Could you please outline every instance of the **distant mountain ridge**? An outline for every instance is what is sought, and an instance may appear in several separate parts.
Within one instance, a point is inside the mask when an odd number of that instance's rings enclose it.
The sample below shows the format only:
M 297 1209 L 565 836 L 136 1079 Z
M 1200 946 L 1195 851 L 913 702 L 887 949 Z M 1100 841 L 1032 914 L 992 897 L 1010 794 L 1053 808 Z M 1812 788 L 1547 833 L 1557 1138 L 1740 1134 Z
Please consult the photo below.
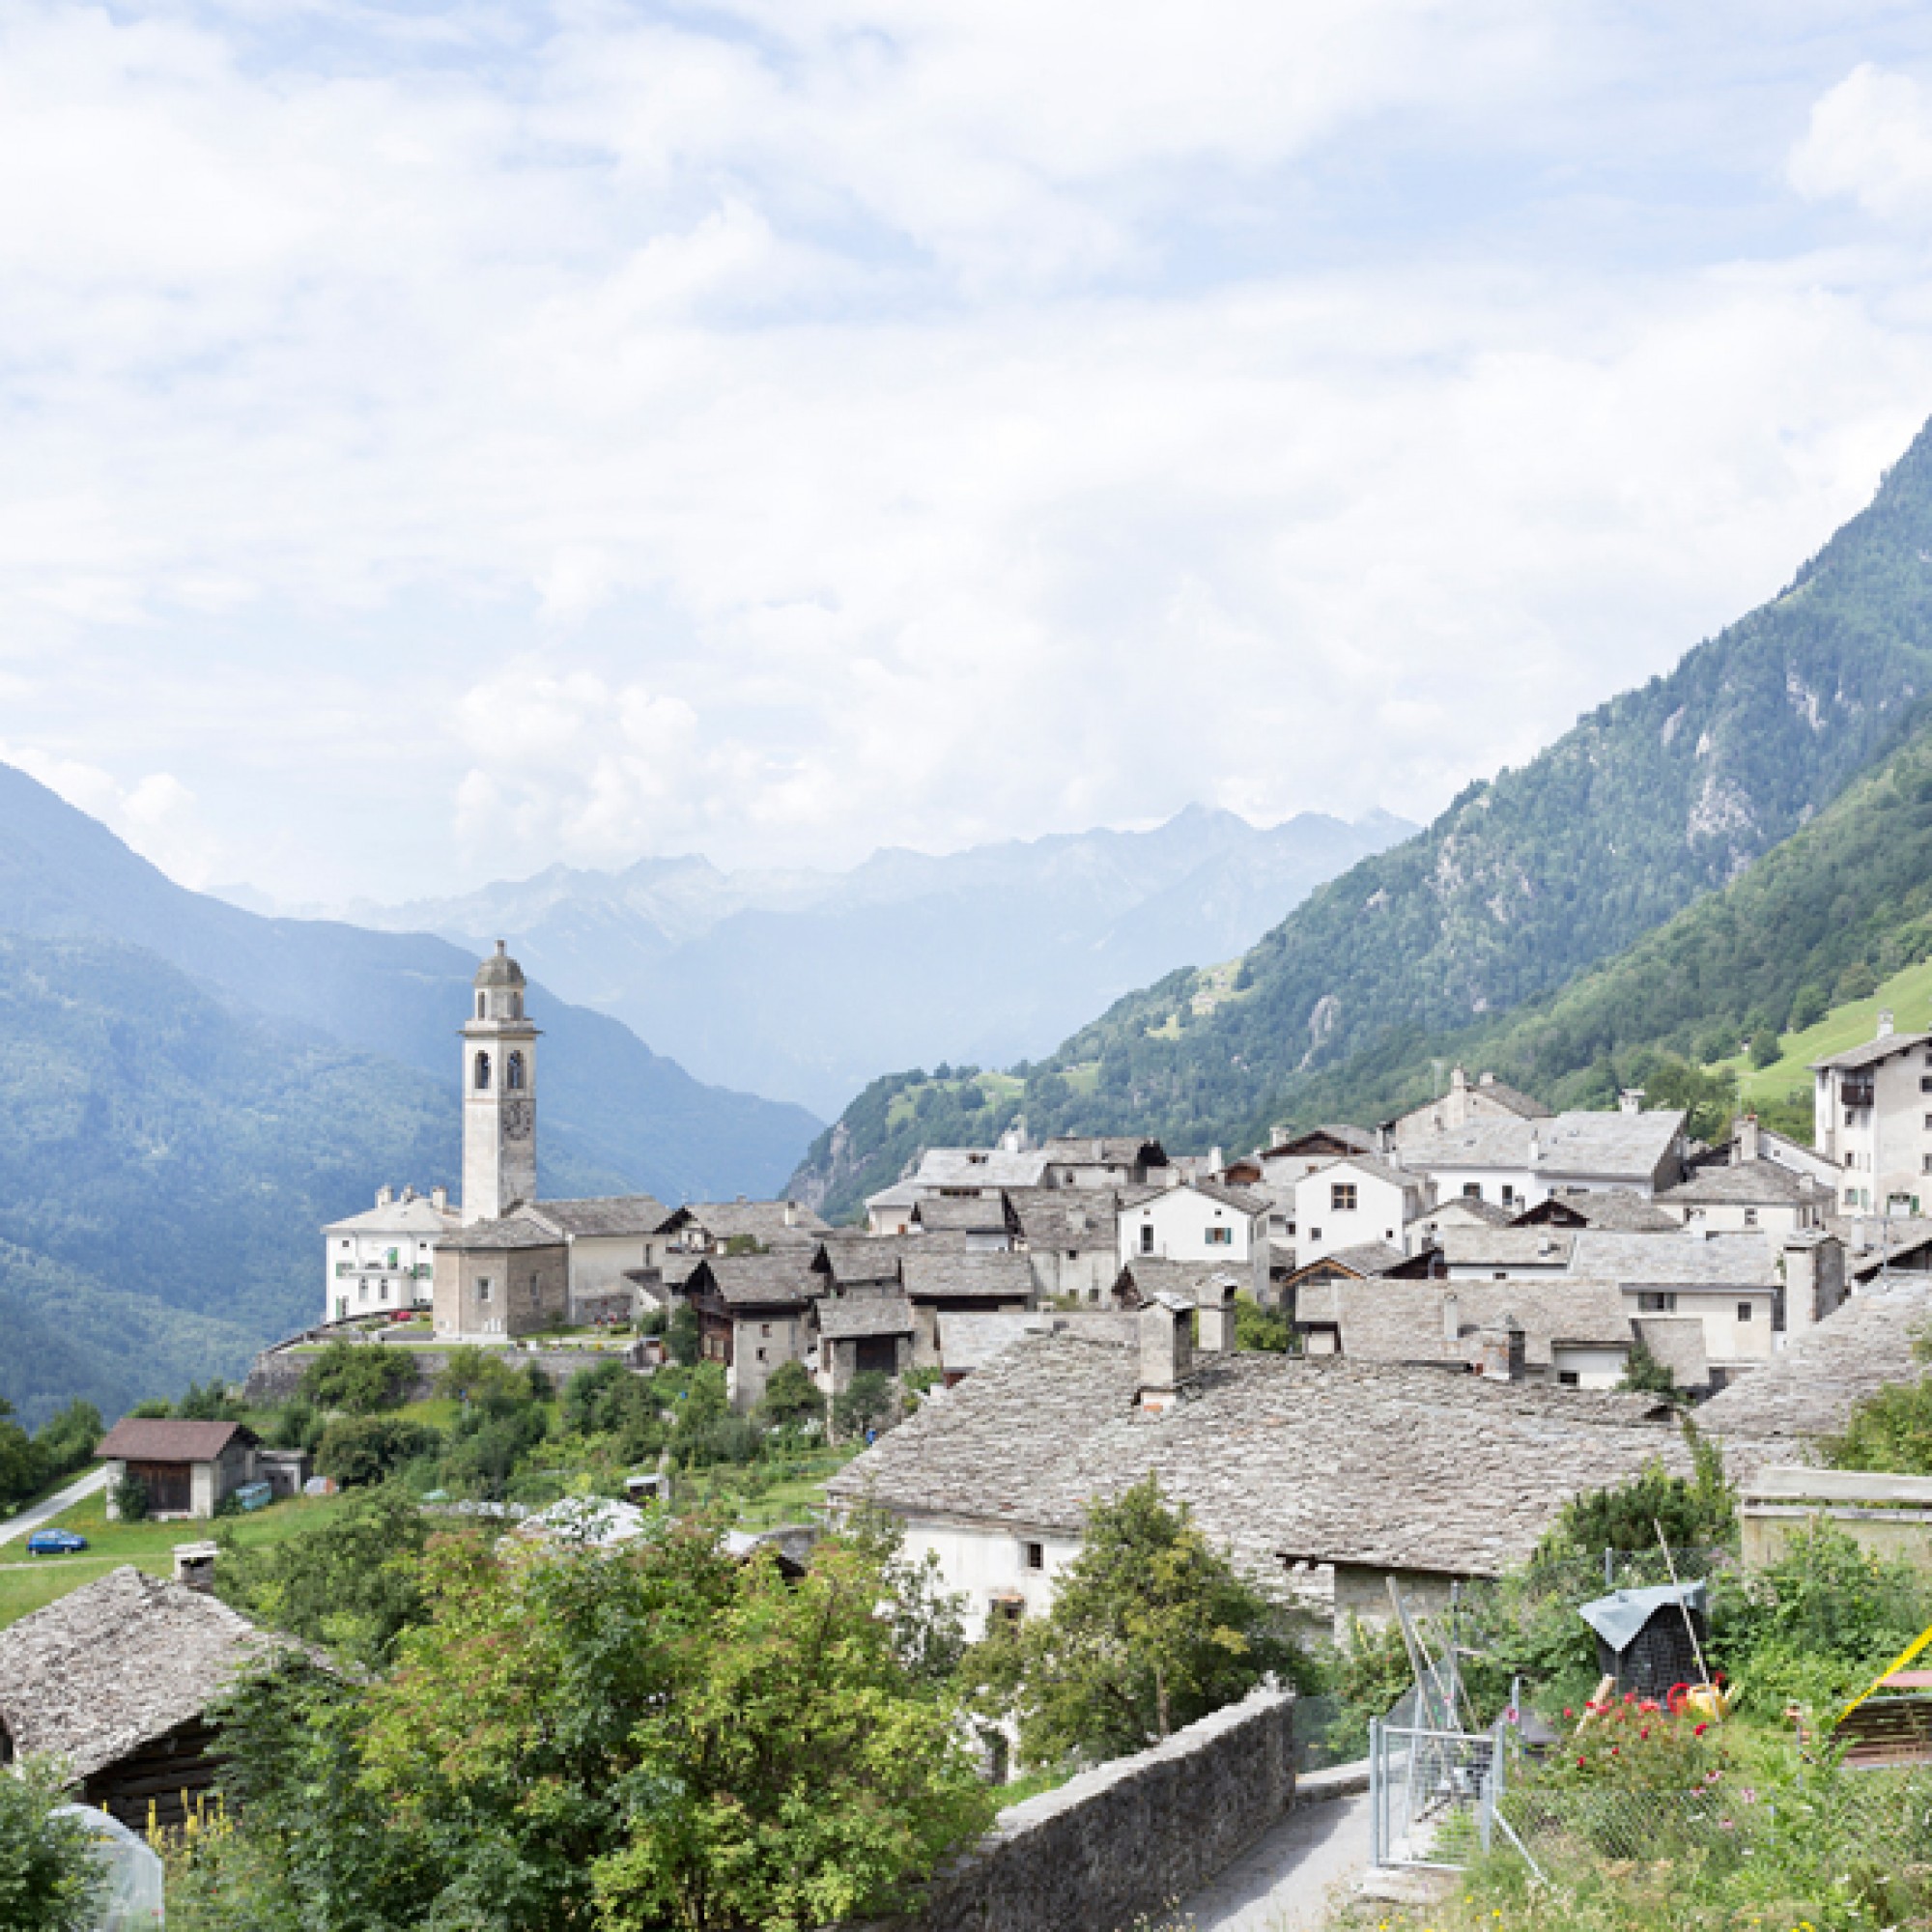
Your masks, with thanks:
M 1885 479 L 1872 504 L 1838 531 L 1777 597 L 1686 655 L 1673 671 L 1597 708 L 1525 767 L 1469 786 L 1425 832 L 1324 885 L 1248 952 L 1231 984 L 1211 984 L 1197 971 L 1177 972 L 1123 999 L 1028 1069 L 1024 1090 L 984 1108 L 974 1123 L 987 1137 L 1021 1110 L 1035 1131 L 1157 1131 L 1177 1150 L 1253 1146 L 1276 1121 L 1301 1121 L 1352 1087 L 1351 1067 L 1387 1066 L 1555 989 L 1728 883 L 1812 818 L 1914 730 L 1932 686 L 1932 430 L 1924 431 Z M 897 1170 L 875 1092 L 823 1135 L 792 1184 L 826 1208 L 846 1207 Z M 922 1097 L 902 1077 L 894 1089 L 899 1118 Z
M 723 872 L 700 857 L 650 859 L 612 873 L 558 867 L 455 898 L 352 908 L 356 920 L 393 931 L 430 931 L 469 942 L 505 935 L 528 967 L 570 997 L 628 1020 L 702 1077 L 836 1111 L 882 1066 L 903 1059 L 998 1064 L 1052 1047 L 1082 1013 L 1158 974 L 1237 953 L 1323 880 L 1414 830 L 1381 811 L 1352 823 L 1314 811 L 1261 830 L 1233 813 L 1193 806 L 1150 832 L 1096 831 L 991 844 L 938 857 L 892 847 L 848 871 Z

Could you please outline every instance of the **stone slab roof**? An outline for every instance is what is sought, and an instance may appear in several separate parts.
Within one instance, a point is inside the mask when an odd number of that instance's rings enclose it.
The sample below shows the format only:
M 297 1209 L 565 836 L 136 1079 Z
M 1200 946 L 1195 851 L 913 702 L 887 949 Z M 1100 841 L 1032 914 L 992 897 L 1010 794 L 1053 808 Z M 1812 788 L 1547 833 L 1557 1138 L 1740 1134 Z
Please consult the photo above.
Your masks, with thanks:
M 1001 1149 L 927 1149 L 910 1181 L 922 1196 L 945 1185 L 1000 1188 L 1010 1186 L 1038 1186 L 1042 1182 L 1048 1157 L 1043 1151 L 1011 1151 Z
M 83 1778 L 202 1716 L 239 1671 L 290 1641 L 262 1631 L 211 1595 L 121 1566 L 0 1632 L 0 1717 L 20 1754 L 51 1754 L 67 1760 L 72 1777 Z
M 669 1213 L 664 1225 L 668 1228 L 696 1225 L 719 1242 L 748 1236 L 768 1247 L 810 1244 L 830 1231 L 827 1223 L 809 1208 L 796 1203 L 737 1201 L 729 1203 L 693 1203 Z
M 1221 1262 L 1190 1262 L 1137 1256 L 1122 1266 L 1113 1290 L 1117 1296 L 1129 1287 L 1142 1303 L 1161 1293 L 1176 1294 L 1190 1304 L 1199 1305 L 1204 1298 L 1202 1291 L 1208 1282 L 1234 1281 L 1239 1289 L 1252 1281 L 1252 1267 Z M 1208 1298 L 1218 1302 L 1219 1294 Z
M 1780 1206 L 1830 1202 L 1833 1193 L 1804 1176 L 1776 1162 L 1761 1159 L 1701 1168 L 1683 1183 L 1659 1193 L 1657 1200 L 1662 1206 L 1715 1205 Z
M 1516 1210 L 1483 1199 L 1464 1196 L 1452 1196 L 1427 1210 L 1427 1218 L 1436 1223 L 1438 1228 L 1455 1226 L 1499 1228 L 1512 1226 L 1516 1219 Z
M 1536 1216 L 1547 1207 L 1568 1210 L 1593 1229 L 1629 1232 L 1670 1232 L 1681 1225 L 1676 1218 L 1656 1206 L 1653 1199 L 1627 1188 L 1593 1189 L 1557 1188 L 1536 1208 L 1526 1209 L 1516 1217 L 1518 1226 L 1537 1225 Z
M 823 1298 L 816 1304 L 816 1323 L 820 1336 L 829 1342 L 912 1334 L 915 1325 L 911 1303 L 901 1294 L 883 1293 Z
M 1563 1268 L 1569 1264 L 1576 1237 L 1574 1232 L 1550 1228 L 1472 1228 L 1452 1226 L 1440 1229 L 1438 1238 L 1444 1261 L 1448 1265 Z
M 914 1214 L 920 1226 L 929 1232 L 1007 1232 L 1009 1225 L 1009 1212 L 1004 1192 L 981 1198 L 923 1197 L 917 1204 Z
M 1469 1362 L 1480 1331 L 1512 1316 L 1524 1332 L 1527 1362 L 1533 1367 L 1551 1368 L 1555 1345 L 1628 1349 L 1633 1336 L 1621 1293 L 1613 1284 L 1543 1277 L 1504 1281 L 1427 1282 L 1398 1280 L 1340 1281 L 1311 1290 L 1309 1296 L 1331 1307 L 1321 1315 L 1297 1306 L 1299 1321 L 1336 1322 L 1343 1355 L 1362 1361 L 1457 1364 Z M 1452 1302 L 1457 1323 L 1456 1340 L 1448 1336 L 1448 1314 Z
M 1757 1233 L 1706 1235 L 1701 1231 L 1641 1233 L 1587 1229 L 1576 1231 L 1571 1268 L 1577 1275 L 1616 1281 L 1627 1288 L 1714 1288 L 1776 1286 L 1779 1280 L 1777 1244 Z
M 96 1459 L 163 1463 L 190 1463 L 215 1461 L 237 1436 L 248 1443 L 256 1440 L 251 1432 L 239 1422 L 158 1418 L 127 1417 L 116 1424 L 101 1440 L 95 1453 Z
M 501 1218 L 475 1222 L 453 1229 L 440 1239 L 439 1247 L 451 1252 L 497 1252 L 561 1246 L 563 1236 L 521 1208 Z
M 793 1248 L 777 1254 L 704 1257 L 688 1279 L 687 1292 L 695 1297 L 714 1291 L 727 1308 L 801 1306 L 822 1291 L 822 1279 L 810 1266 L 817 1251 Z
M 1383 1276 L 1411 1259 L 1403 1249 L 1382 1241 L 1370 1241 L 1334 1251 L 1308 1264 L 1309 1269 L 1332 1268 L 1362 1277 Z
M 951 1300 L 1031 1301 L 1036 1287 L 1031 1263 L 1025 1254 L 991 1252 L 959 1252 L 945 1254 L 910 1251 L 901 1259 L 901 1278 L 907 1294 L 916 1301 Z
M 1632 1327 L 1656 1361 L 1670 1370 L 1675 1386 L 1693 1389 L 1707 1385 L 1710 1379 L 1704 1321 L 1696 1316 L 1637 1315 L 1632 1318 Z
M 937 1394 L 827 1484 L 830 1496 L 848 1505 L 869 1498 L 906 1517 L 1077 1534 L 1090 1499 L 1115 1496 L 1150 1472 L 1253 1577 L 1279 1582 L 1284 1559 L 1355 1563 L 1463 1575 L 1493 1575 L 1527 1556 L 1565 1501 L 1583 1489 L 1623 1481 L 1655 1457 L 1683 1473 L 1690 1466 L 1678 1431 L 1641 1397 L 1496 1383 L 1441 1371 L 1256 1353 L 1208 1357 L 1188 1398 L 1158 1418 L 1137 1408 L 1137 1350 L 1058 1334 L 1025 1338 L 952 1388 Z
M 1897 1053 L 1909 1051 L 1932 1039 L 1932 1033 L 1894 1034 L 1871 1040 L 1834 1056 L 1810 1064 L 1812 1070 L 1830 1069 L 1854 1070 L 1876 1065 Z
M 1005 1191 L 1024 1239 L 1032 1249 L 1078 1252 L 1095 1249 L 1113 1250 L 1117 1243 L 1118 1194 L 1112 1189 L 1011 1188 Z
M 417 1196 L 371 1208 L 358 1213 L 326 1225 L 324 1235 L 376 1234 L 392 1233 L 439 1237 L 461 1219 L 453 1210 L 437 1208 L 429 1198 Z
M 1166 1155 L 1159 1142 L 1151 1138 L 1134 1136 L 1090 1137 L 1060 1136 L 1047 1140 L 1040 1151 L 1046 1161 L 1061 1165 L 1079 1164 L 1083 1165 L 1130 1166 L 1139 1164 L 1167 1165 Z
M 1792 1334 L 1776 1357 L 1725 1388 L 1698 1410 L 1699 1427 L 1719 1435 L 1785 1441 L 1833 1434 L 1842 1430 L 1854 1406 L 1888 1384 L 1918 1381 L 1926 1369 L 1913 1358 L 1913 1342 L 1932 1325 L 1932 1278 L 1915 1280 L 1893 1276 L 1891 1289 L 1855 1294 L 1823 1322 Z
M 941 1313 L 938 1317 L 938 1345 L 943 1367 L 949 1374 L 977 1372 L 995 1356 L 1027 1338 L 1066 1332 L 1090 1340 L 1127 1346 L 1137 1345 L 1137 1317 L 1133 1312 L 1094 1309 Z
M 1455 1130 L 1415 1140 L 1403 1150 L 1404 1164 L 1415 1170 L 1459 1169 L 1535 1170 L 1548 1180 L 1561 1177 L 1620 1178 L 1648 1183 L 1665 1161 L 1685 1123 L 1681 1110 L 1662 1110 L 1638 1113 L 1574 1111 L 1544 1119 L 1478 1119 Z
M 556 1201 L 538 1201 L 527 1212 L 566 1235 L 584 1237 L 644 1236 L 658 1233 L 673 1211 L 648 1194 L 611 1197 L 592 1197 Z

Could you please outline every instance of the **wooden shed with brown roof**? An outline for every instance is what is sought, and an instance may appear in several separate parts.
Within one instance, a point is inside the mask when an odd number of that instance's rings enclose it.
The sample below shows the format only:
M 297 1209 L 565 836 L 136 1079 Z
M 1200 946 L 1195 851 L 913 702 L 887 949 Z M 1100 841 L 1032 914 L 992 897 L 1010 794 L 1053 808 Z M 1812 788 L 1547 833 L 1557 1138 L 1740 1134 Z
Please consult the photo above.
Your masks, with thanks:
M 124 1479 L 138 1480 L 147 1493 L 149 1514 L 156 1518 L 212 1517 L 219 1503 L 233 1491 L 256 1479 L 257 1438 L 245 1425 L 234 1422 L 128 1416 L 114 1426 L 96 1449 L 96 1459 L 108 1464 L 108 1517 L 118 1517 L 117 1488 Z

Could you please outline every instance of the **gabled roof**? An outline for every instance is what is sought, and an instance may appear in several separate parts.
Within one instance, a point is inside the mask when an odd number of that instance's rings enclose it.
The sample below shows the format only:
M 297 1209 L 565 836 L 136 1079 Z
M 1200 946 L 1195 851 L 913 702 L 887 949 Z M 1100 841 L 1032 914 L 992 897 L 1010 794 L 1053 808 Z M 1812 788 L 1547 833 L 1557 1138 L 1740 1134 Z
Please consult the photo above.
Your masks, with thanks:
M 190 1463 L 215 1461 L 237 1437 L 248 1444 L 257 1439 L 245 1425 L 233 1421 L 128 1417 L 118 1422 L 103 1437 L 95 1452 L 96 1460 Z
M 1517 1215 L 1514 1226 L 1524 1227 L 1547 1225 L 1582 1226 L 1609 1231 L 1668 1233 L 1681 1227 L 1676 1218 L 1658 1208 L 1652 1199 L 1628 1188 L 1594 1189 L 1557 1188 L 1534 1208 Z
M 537 1202 L 525 1211 L 564 1235 L 584 1237 L 642 1236 L 658 1234 L 672 1211 L 648 1194 Z
M 1898 1053 L 1911 1051 L 1932 1039 L 1932 1034 L 1922 1033 L 1902 1034 L 1894 1033 L 1874 1039 L 1841 1053 L 1810 1064 L 1812 1070 L 1837 1069 L 1842 1071 L 1857 1070 L 1877 1064 Z
M 1149 1185 L 1124 1188 L 1119 1191 L 1120 1210 L 1125 1211 L 1173 1195 L 1191 1193 L 1247 1216 L 1264 1215 L 1271 1204 L 1265 1195 L 1206 1179 L 1191 1179 L 1165 1186 Z
M 942 1366 L 949 1376 L 976 1372 L 1001 1352 L 1028 1337 L 1055 1333 L 1070 1333 L 1087 1339 L 1129 1346 L 1137 1343 L 1137 1314 L 1127 1311 L 1084 1309 L 1069 1311 L 941 1312 L 937 1317 L 937 1340 Z
M 1576 1237 L 1570 1231 L 1543 1228 L 1451 1227 L 1441 1228 L 1438 1238 L 1445 1264 L 1453 1266 L 1537 1267 L 1559 1269 L 1569 1265 Z
M 719 1242 L 749 1236 L 768 1247 L 809 1245 L 830 1231 L 827 1223 L 801 1203 L 739 1201 L 730 1203 L 690 1203 L 668 1215 L 662 1226 L 666 1231 L 695 1225 Z
M 835 1341 L 910 1335 L 916 1326 L 910 1303 L 903 1294 L 876 1293 L 822 1298 L 815 1305 L 815 1322 L 820 1336 L 827 1341 Z
M 1118 1194 L 1114 1189 L 1013 1188 L 1005 1192 L 1022 1236 L 1031 1249 L 1069 1251 L 1095 1249 L 1113 1250 L 1117 1243 Z
M 1264 1151 L 1264 1159 L 1321 1153 L 1331 1151 L 1338 1153 L 1372 1151 L 1376 1146 L 1376 1135 L 1370 1131 L 1348 1123 L 1318 1125 L 1295 1133 Z
M 1049 1139 L 1039 1151 L 1047 1162 L 1060 1165 L 1167 1166 L 1168 1158 L 1159 1141 L 1149 1137 L 1127 1136 L 1098 1137 L 1059 1136 Z
M 1547 1179 L 1565 1177 L 1649 1182 L 1666 1161 L 1683 1129 L 1685 1117 L 1679 1109 L 1628 1113 L 1618 1112 L 1572 1111 L 1542 1120 L 1481 1118 L 1460 1128 L 1415 1140 L 1402 1150 L 1406 1165 L 1415 1170 L 1534 1170 Z
M 1200 1305 L 1206 1298 L 1219 1302 L 1219 1294 L 1206 1296 L 1203 1292 L 1211 1284 L 1234 1282 L 1238 1290 L 1252 1278 L 1250 1269 L 1226 1264 L 1169 1260 L 1137 1256 L 1122 1265 L 1116 1279 L 1113 1293 L 1121 1297 L 1129 1288 L 1142 1303 L 1163 1293 L 1176 1294 L 1191 1305 Z
M 905 1516 L 1079 1534 L 1092 1500 L 1114 1497 L 1148 1474 L 1258 1581 L 1279 1585 L 1283 1559 L 1345 1562 L 1460 1575 L 1493 1576 L 1527 1556 L 1565 1502 L 1580 1491 L 1618 1483 L 1655 1458 L 1685 1473 L 1690 1462 L 1676 1428 L 1652 1420 L 1658 1405 L 1633 1396 L 1489 1382 L 1478 1377 L 1331 1359 L 1246 1353 L 1199 1358 L 1189 1396 L 1157 1418 L 1136 1406 L 1141 1369 L 1136 1348 L 1061 1335 L 1024 1338 L 918 1411 L 830 1481 L 827 1493 L 842 1504 L 870 1499 Z
M 1439 1225 L 1500 1228 L 1515 1225 L 1516 1217 L 1514 1210 L 1481 1198 L 1457 1195 L 1441 1201 L 1426 1211 L 1428 1218 Z
M 1321 1269 L 1360 1278 L 1384 1276 L 1412 1260 L 1405 1251 L 1386 1242 L 1370 1241 L 1334 1251 L 1299 1268 L 1291 1280 L 1297 1283 Z
M 1025 1303 L 1031 1300 L 1036 1287 L 1031 1264 L 1024 1254 L 992 1252 L 962 1252 L 939 1255 L 908 1251 L 901 1259 L 901 1277 L 907 1294 L 916 1301 L 952 1300 L 980 1300 Z
M 1040 1150 L 1015 1151 L 1004 1149 L 926 1149 L 910 1182 L 921 1194 L 945 1186 L 994 1188 L 1009 1186 L 1037 1186 L 1042 1183 L 1048 1156 Z
M 325 1226 L 325 1236 L 389 1233 L 439 1237 L 461 1219 L 453 1210 L 437 1208 L 430 1198 L 414 1196 L 371 1208 Z
M 1340 1169 L 1365 1175 L 1406 1190 L 1421 1190 L 1427 1186 L 1428 1176 L 1410 1167 L 1402 1166 L 1369 1153 L 1350 1153 L 1312 1171 L 1301 1179 L 1303 1183 L 1324 1179 Z
M 753 1307 L 792 1308 L 802 1306 L 822 1291 L 822 1278 L 812 1270 L 817 1249 L 791 1248 L 778 1253 L 739 1256 L 706 1255 L 687 1280 L 687 1293 L 695 1298 L 713 1293 L 731 1311 Z
M 1006 1196 L 1000 1192 L 990 1196 L 975 1198 L 926 1197 L 921 1199 L 913 1211 L 913 1217 L 922 1228 L 929 1232 L 959 1231 L 969 1233 L 1009 1232 L 1009 1216 Z
M 1466 1365 L 1480 1332 L 1512 1317 L 1524 1332 L 1528 1364 L 1550 1368 L 1556 1345 L 1628 1349 L 1633 1334 L 1620 1291 L 1612 1284 L 1559 1278 L 1520 1278 L 1506 1281 L 1417 1282 L 1391 1279 L 1337 1281 L 1310 1291 L 1317 1309 L 1296 1308 L 1299 1321 L 1339 1326 L 1341 1353 L 1356 1360 Z M 1456 1319 L 1456 1338 L 1448 1335 L 1451 1309 Z
M 478 1221 L 456 1228 L 441 1237 L 439 1247 L 449 1252 L 495 1252 L 563 1246 L 565 1240 L 561 1234 L 521 1208 L 498 1219 Z
M 1718 1205 L 1782 1206 L 1828 1203 L 1833 1199 L 1832 1192 L 1803 1174 L 1775 1162 L 1762 1159 L 1699 1168 L 1688 1180 L 1657 1195 L 1662 1205 Z
M 1772 1240 L 1760 1234 L 1704 1234 L 1699 1231 L 1643 1234 L 1586 1229 L 1575 1233 L 1571 1271 L 1579 1276 L 1615 1281 L 1627 1288 L 1774 1288 L 1779 1283 L 1778 1254 Z
M 202 1716 L 239 1672 L 291 1641 L 262 1631 L 213 1596 L 144 1575 L 124 1565 L 0 1631 L 0 1719 L 20 1753 L 62 1757 L 72 1778 L 85 1778 Z

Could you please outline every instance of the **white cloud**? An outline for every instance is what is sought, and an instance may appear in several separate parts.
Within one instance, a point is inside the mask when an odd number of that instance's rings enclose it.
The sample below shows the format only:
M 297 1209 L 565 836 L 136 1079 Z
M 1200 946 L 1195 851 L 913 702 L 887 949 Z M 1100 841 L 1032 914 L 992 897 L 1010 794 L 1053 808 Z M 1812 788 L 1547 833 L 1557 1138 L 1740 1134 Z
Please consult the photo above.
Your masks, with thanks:
M 1832 51 L 1767 126 L 1751 220 L 1686 227 L 1736 156 L 1685 150 L 1685 193 L 1619 173 L 1634 144 L 1616 90 L 1635 80 L 1704 127 L 1702 77 L 1595 10 L 1559 34 L 1529 0 L 1021 7 L 1016 0 L 734 0 L 700 16 L 611 5 L 390 19 L 370 12 L 13 7 L 0 27 L 0 661 L 23 676 L 9 729 L 79 769 L 126 827 L 149 773 L 182 771 L 195 800 L 153 802 L 149 842 L 193 820 L 234 872 L 312 895 L 422 892 L 428 879 L 696 845 L 728 862 L 818 859 L 1159 815 L 1200 796 L 1265 817 L 1307 807 L 1434 809 L 1473 773 L 1515 759 L 1763 594 L 1862 498 L 1932 400 L 1932 339 L 1918 263 L 1828 232 L 1843 202 L 1905 214 L 1932 177 L 1918 82 Z M 1628 247 L 1605 208 L 1643 191 L 1670 245 Z
M 1801 193 L 1816 200 L 1847 196 L 1880 218 L 1920 220 L 1932 213 L 1932 99 L 1915 77 L 1867 63 L 1861 65 L 1815 103 L 1805 135 L 1792 152 L 1790 177 Z
M 217 843 L 200 814 L 194 794 L 169 772 L 152 772 L 126 787 L 102 768 L 44 753 L 31 746 L 0 745 L 0 760 L 17 767 L 73 806 L 104 823 L 137 852 L 182 882 L 200 888 L 210 882 Z

